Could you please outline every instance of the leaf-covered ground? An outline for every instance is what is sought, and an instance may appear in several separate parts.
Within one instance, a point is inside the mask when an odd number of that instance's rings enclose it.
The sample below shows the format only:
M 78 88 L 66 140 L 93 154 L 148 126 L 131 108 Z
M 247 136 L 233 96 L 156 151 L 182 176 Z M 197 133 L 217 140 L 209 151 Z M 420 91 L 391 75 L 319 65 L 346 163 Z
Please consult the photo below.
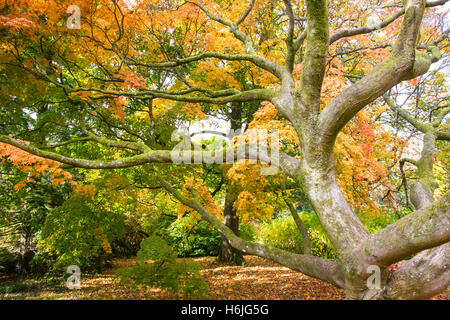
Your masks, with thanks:
M 285 300 L 294 299 L 307 300 L 318 299 L 335 300 L 344 298 L 343 290 L 338 289 L 322 281 L 311 278 L 264 259 L 252 256 L 245 256 L 246 264 L 242 266 L 235 266 L 217 265 L 215 258 L 211 257 L 198 258 L 194 259 L 201 263 L 203 267 L 201 274 L 204 280 L 208 283 L 210 291 L 210 299 L 233 299 L 244 300 L 263 299 L 274 300 L 278 299 Z M 168 294 L 160 290 L 144 288 L 136 289 L 118 282 L 114 276 L 114 270 L 119 267 L 131 266 L 135 263 L 135 259 L 119 259 L 114 261 L 112 268 L 107 270 L 101 275 L 89 275 L 82 277 L 81 290 L 70 290 L 61 285 L 54 286 L 44 285 L 42 281 L 31 278 L 21 282 L 24 286 L 20 292 L 5 294 L 5 288 L 14 284 L 15 279 L 0 276 L 0 298 L 5 299 L 114 299 L 184 299 L 181 295 Z M 433 299 L 450 299 L 450 292 L 445 293 L 437 296 Z

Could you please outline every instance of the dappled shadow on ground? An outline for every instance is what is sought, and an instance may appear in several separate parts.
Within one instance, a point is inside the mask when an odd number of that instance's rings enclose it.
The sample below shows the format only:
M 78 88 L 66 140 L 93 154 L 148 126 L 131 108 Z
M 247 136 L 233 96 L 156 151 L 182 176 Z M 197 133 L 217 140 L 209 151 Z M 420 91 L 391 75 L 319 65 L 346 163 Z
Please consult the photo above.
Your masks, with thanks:
M 203 278 L 207 281 L 210 288 L 210 295 L 212 299 L 264 299 L 273 300 L 304 299 L 308 300 L 313 299 L 344 299 L 344 292 L 322 281 L 311 278 L 267 260 L 252 256 L 245 256 L 246 264 L 244 267 L 234 266 L 218 266 L 214 264 L 214 259 L 211 264 L 210 258 L 203 258 L 197 259 L 204 267 L 202 274 Z
M 311 278 L 267 260 L 252 256 L 245 256 L 246 264 L 242 266 L 236 266 L 218 265 L 214 257 L 195 258 L 202 266 L 201 276 L 208 283 L 210 299 L 228 300 L 226 299 L 247 300 L 263 299 L 268 300 L 312 300 L 316 299 L 331 300 L 337 300 L 344 299 L 344 292 L 323 281 Z M 5 295 L 1 291 L 0 298 L 13 299 L 90 299 L 96 300 L 111 299 L 148 299 L 152 300 L 169 299 L 183 299 L 183 295 L 169 294 L 161 290 L 152 288 L 137 288 L 119 283 L 114 276 L 115 269 L 122 267 L 132 267 L 135 263 L 135 259 L 118 259 L 113 262 L 113 267 L 98 275 L 82 275 L 81 290 L 69 290 L 62 286 L 40 286 L 38 280 L 29 279 L 36 282 L 27 291 Z M 437 295 L 434 299 L 449 299 L 449 293 Z M 0 279 L 0 288 L 7 279 Z

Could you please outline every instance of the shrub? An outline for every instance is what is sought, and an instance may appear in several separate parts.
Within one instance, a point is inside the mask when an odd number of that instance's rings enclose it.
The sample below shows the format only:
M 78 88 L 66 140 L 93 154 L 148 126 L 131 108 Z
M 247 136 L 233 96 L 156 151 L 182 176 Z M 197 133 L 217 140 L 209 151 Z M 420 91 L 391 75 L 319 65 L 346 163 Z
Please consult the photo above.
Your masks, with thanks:
M 262 222 L 260 226 L 259 230 L 254 229 L 256 233 L 255 240 L 264 244 L 295 253 L 303 253 L 303 238 L 293 218 L 290 214 L 282 214 L 274 219 Z M 337 259 L 336 251 L 323 230 L 317 217 L 314 212 L 308 212 L 304 211 L 299 214 L 308 232 L 311 242 L 311 250 L 313 255 L 328 259 Z
M 311 253 L 315 256 L 321 257 L 325 259 L 333 260 L 337 260 L 337 255 L 336 251 L 331 243 L 328 239 L 323 231 L 321 232 L 313 229 L 309 229 L 308 232 L 311 242 Z
M 136 255 L 139 250 L 141 241 L 149 234 L 142 231 L 141 226 L 136 222 L 132 220 L 128 219 L 125 223 L 124 228 L 124 233 L 122 237 L 116 239 L 111 243 L 112 255 L 115 257 L 126 257 L 128 258 Z
M 314 211 L 309 212 L 307 211 L 303 211 L 299 213 L 304 224 L 308 231 L 309 236 L 311 241 L 311 251 L 313 255 L 327 259 L 336 260 L 337 258 L 337 253 L 332 243 L 331 243 L 322 227 L 318 218 Z
M 385 228 L 387 226 L 395 222 L 401 218 L 411 213 L 411 209 L 403 208 L 399 210 L 395 210 L 391 208 L 387 207 L 381 207 L 380 211 L 374 212 L 369 212 L 359 213 L 358 215 L 362 222 L 367 228 L 369 232 L 374 233 Z
M 100 273 L 104 260 L 110 256 L 112 252 L 110 243 L 123 236 L 124 222 L 125 216 L 118 210 L 112 210 L 108 212 L 103 211 L 102 208 L 84 197 L 74 195 L 61 206 L 55 209 L 47 216 L 39 245 L 40 250 L 56 258 L 55 268 L 60 268 L 64 269 L 70 265 L 77 265 L 82 268 L 89 270 L 94 270 Z
M 40 252 L 38 251 L 33 258 L 30 263 L 30 269 L 31 273 L 36 274 L 43 274 L 47 273 L 51 270 L 52 270 L 56 262 L 56 258 L 46 253 Z
M 148 234 L 152 234 L 160 236 L 164 238 L 167 234 L 167 230 L 173 222 L 174 223 L 177 219 L 174 212 L 174 216 L 170 216 L 173 213 L 165 215 L 158 212 L 151 212 L 145 216 L 142 225 L 143 230 Z
M 255 240 L 264 244 L 295 253 L 303 253 L 303 240 L 301 234 L 296 225 L 292 217 L 285 215 L 286 216 L 281 216 L 275 219 L 265 221 L 261 224 Z
M 219 252 L 221 241 L 221 237 L 219 232 L 210 227 L 209 223 L 205 221 L 199 221 L 195 226 L 191 226 L 192 220 L 187 217 L 174 221 L 167 229 L 167 240 L 170 245 L 175 247 L 178 255 L 187 257 L 204 256 L 216 256 Z
M 257 227 L 252 223 L 243 224 L 245 223 L 240 223 L 239 226 L 239 236 L 243 239 L 250 242 L 254 242 L 256 240 L 258 231 Z
M 169 292 L 183 292 L 185 297 L 194 298 L 205 298 L 208 294 L 208 288 L 206 283 L 201 279 L 200 274 L 201 265 L 191 259 L 177 259 L 177 253 L 168 244 L 165 240 L 157 236 L 152 236 L 142 241 L 140 249 L 137 256 L 137 266 L 130 268 L 121 268 L 116 271 L 116 274 L 122 282 L 136 286 L 141 285 L 160 288 Z
M 12 284 L 6 283 L 5 286 L 5 292 L 6 294 L 10 294 L 24 292 L 28 291 L 36 287 L 35 286 L 34 284 L 29 284 L 22 282 L 18 282 L 16 283 L 10 283 Z

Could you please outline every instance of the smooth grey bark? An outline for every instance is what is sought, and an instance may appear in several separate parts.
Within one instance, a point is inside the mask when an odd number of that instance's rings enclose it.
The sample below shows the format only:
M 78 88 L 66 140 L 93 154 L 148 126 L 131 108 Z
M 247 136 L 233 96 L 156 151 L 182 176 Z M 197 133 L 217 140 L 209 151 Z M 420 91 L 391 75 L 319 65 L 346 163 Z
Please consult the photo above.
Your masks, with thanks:
M 448 210 L 450 203 L 450 192 L 444 195 L 440 201 L 430 206 L 425 206 L 418 210 L 406 216 L 376 233 L 364 245 L 363 251 L 367 255 L 373 258 L 373 263 L 381 267 L 386 267 L 411 255 L 417 252 L 441 245 L 450 241 L 450 211 Z
M 420 159 L 416 163 L 419 180 L 412 185 L 410 196 L 412 204 L 418 209 L 431 205 L 434 199 L 433 193 L 438 186 L 437 182 L 435 180 L 433 170 L 434 156 L 436 149 L 436 133 L 431 130 L 425 130 L 423 141 L 423 146 Z
M 413 204 L 415 208 L 420 208 L 424 207 L 429 206 L 431 205 L 433 201 L 433 197 L 431 192 L 424 184 L 420 182 L 417 182 L 412 185 L 411 189 L 410 194 L 411 203 Z
M 445 290 L 450 284 L 450 241 L 438 247 L 423 251 L 404 263 L 400 269 L 395 272 L 387 283 L 383 291 L 380 295 L 380 298 L 387 299 L 400 299 L 404 300 L 419 299 L 426 299 L 435 295 Z

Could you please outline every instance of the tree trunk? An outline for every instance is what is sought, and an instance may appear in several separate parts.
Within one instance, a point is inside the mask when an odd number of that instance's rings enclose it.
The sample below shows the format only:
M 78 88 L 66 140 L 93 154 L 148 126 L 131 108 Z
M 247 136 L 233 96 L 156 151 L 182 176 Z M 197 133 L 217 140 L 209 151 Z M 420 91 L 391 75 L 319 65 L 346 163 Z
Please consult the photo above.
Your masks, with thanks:
M 224 216 L 224 224 L 233 231 L 234 234 L 239 235 L 239 218 L 234 207 L 235 198 L 231 189 L 231 182 L 229 182 L 225 199 Z M 242 253 L 238 250 L 231 246 L 226 238 L 222 235 L 222 240 L 218 258 L 218 261 L 221 262 L 233 265 L 242 265 L 244 261 Z M 236 130 L 240 129 L 242 124 L 241 103 L 234 103 L 231 111 L 230 118 L 231 125 L 230 128 L 232 132 L 236 132 Z
M 29 273 L 30 271 L 30 263 L 33 258 L 35 254 L 35 252 L 32 248 L 32 240 L 33 236 L 31 232 L 31 230 L 26 230 L 24 235 L 21 238 L 20 243 L 18 263 L 17 267 L 18 271 L 18 273 L 23 274 Z
M 315 169 L 310 168 L 306 169 L 307 165 L 304 162 L 303 175 L 305 178 L 303 185 L 307 193 L 315 211 L 327 235 L 337 250 L 344 274 L 345 280 L 345 289 L 347 299 L 362 299 L 367 288 L 366 283 L 366 263 L 353 253 L 358 243 L 362 243 L 368 238 L 369 234 L 352 210 L 341 191 L 335 178 L 334 171 Z
M 222 240 L 218 258 L 218 261 L 234 265 L 242 265 L 244 261 L 242 253 L 238 250 L 232 247 L 224 236 L 222 236 Z M 239 231 L 239 219 L 233 206 L 234 202 L 231 195 L 230 190 L 227 190 L 227 193 L 225 201 L 224 216 L 224 224 L 233 231 L 234 234 L 238 235 Z

